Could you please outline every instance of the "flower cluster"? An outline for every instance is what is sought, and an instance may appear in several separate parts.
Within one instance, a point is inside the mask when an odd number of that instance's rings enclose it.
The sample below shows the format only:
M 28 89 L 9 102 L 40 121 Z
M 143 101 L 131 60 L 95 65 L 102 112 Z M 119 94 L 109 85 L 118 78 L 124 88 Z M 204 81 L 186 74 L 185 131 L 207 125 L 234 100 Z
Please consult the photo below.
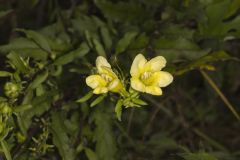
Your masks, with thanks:
M 165 67 L 166 61 L 164 57 L 158 56 L 148 61 L 146 59 L 142 54 L 138 54 L 135 58 L 132 64 L 130 72 L 131 76 L 131 87 L 135 90 L 139 92 L 143 92 L 148 93 L 154 95 L 162 95 L 162 87 L 168 86 L 173 80 L 173 76 L 169 73 L 161 70 Z M 98 73 L 95 75 L 91 75 L 86 78 L 86 82 L 88 86 L 92 88 L 94 94 L 98 94 L 107 93 L 108 91 L 113 92 L 122 92 L 125 90 L 124 85 L 118 77 L 112 70 L 111 66 L 105 58 L 100 55 L 96 60 L 96 66 Z
M 101 56 L 97 57 L 96 62 L 96 66 L 97 70 L 96 74 L 88 76 L 86 79 L 86 84 L 94 90 L 78 101 L 79 102 L 85 101 L 90 98 L 93 94 L 97 94 L 97 95 L 101 94 L 106 95 L 106 93 L 111 92 L 120 94 L 120 97 L 115 108 L 118 118 L 120 119 L 122 109 L 121 106 L 130 107 L 146 105 L 146 103 L 139 98 L 139 93 L 141 92 L 159 96 L 162 95 L 162 88 L 168 86 L 173 80 L 173 76 L 169 73 L 165 71 L 161 71 L 166 65 L 166 60 L 163 56 L 158 56 L 148 61 L 146 59 L 142 54 L 138 54 L 133 61 L 130 71 L 131 77 L 129 81 L 124 81 L 114 71 L 109 63 L 105 58 Z M 95 105 L 101 101 L 105 96 L 101 96 L 94 101 L 91 106 Z M 130 87 L 128 87 L 129 82 L 130 82 Z

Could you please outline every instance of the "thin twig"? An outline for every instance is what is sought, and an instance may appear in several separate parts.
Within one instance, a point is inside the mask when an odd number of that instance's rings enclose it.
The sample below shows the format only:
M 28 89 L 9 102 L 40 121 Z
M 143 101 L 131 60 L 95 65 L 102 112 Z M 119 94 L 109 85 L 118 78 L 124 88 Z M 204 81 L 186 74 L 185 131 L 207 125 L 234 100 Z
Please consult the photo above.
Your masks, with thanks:
M 226 97 L 221 90 L 220 90 L 216 84 L 210 77 L 207 73 L 202 70 L 200 70 L 200 72 L 210 85 L 216 92 L 220 97 L 222 100 L 234 115 L 238 120 L 240 120 L 240 116 L 239 115 L 233 106 Z

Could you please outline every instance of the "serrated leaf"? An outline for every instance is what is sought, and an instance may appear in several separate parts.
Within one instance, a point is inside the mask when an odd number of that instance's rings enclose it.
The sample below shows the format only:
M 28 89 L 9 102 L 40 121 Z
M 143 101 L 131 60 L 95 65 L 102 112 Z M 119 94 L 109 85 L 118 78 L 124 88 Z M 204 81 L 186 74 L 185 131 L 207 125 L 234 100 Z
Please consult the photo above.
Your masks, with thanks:
M 86 43 L 82 43 L 80 47 L 77 49 L 60 57 L 55 60 L 53 64 L 56 65 L 64 65 L 69 63 L 73 61 L 78 58 L 80 58 L 84 56 L 89 52 L 89 48 L 87 44 Z
M 93 91 L 91 91 L 84 96 L 76 101 L 78 103 L 86 102 L 88 100 L 93 96 Z
M 120 39 L 117 44 L 115 53 L 116 55 L 125 51 L 135 37 L 137 36 L 138 32 L 132 31 L 130 32 L 125 33 L 125 36 L 124 34 L 123 38 Z
M 62 121 L 62 119 L 59 113 L 58 112 L 54 112 L 52 115 L 52 123 L 51 128 L 50 130 L 53 136 L 53 142 L 56 146 L 57 147 L 60 154 L 63 160 L 75 160 L 75 153 L 73 149 L 70 144 L 70 140 L 64 127 Z
M 25 33 L 27 37 L 28 38 L 32 40 L 42 49 L 45 51 L 48 51 L 46 52 L 51 53 L 51 49 L 48 43 L 48 41 L 45 36 L 35 31 L 22 29 L 16 29 L 16 31 Z
M 101 102 L 103 101 L 106 96 L 104 95 L 102 95 L 100 96 L 93 101 L 90 105 L 90 107 L 94 107 L 95 106 Z
M 115 112 L 118 120 L 121 121 L 122 110 L 122 106 L 123 104 L 122 100 L 118 100 L 118 101 L 115 107 Z

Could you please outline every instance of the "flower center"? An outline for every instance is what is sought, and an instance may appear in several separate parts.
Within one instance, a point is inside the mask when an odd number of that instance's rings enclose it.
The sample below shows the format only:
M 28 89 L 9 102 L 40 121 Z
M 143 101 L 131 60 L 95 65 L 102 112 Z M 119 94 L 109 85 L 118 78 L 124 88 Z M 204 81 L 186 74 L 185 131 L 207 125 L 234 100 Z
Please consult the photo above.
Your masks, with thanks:
M 141 73 L 140 80 L 147 86 L 151 85 L 153 81 L 153 72 L 144 72 L 142 75 Z
M 152 72 L 143 72 L 145 73 L 141 74 L 140 79 L 143 81 L 149 78 L 152 74 Z
M 104 80 L 108 82 L 108 83 L 112 81 L 114 79 L 112 77 L 106 74 L 101 74 L 101 76 Z

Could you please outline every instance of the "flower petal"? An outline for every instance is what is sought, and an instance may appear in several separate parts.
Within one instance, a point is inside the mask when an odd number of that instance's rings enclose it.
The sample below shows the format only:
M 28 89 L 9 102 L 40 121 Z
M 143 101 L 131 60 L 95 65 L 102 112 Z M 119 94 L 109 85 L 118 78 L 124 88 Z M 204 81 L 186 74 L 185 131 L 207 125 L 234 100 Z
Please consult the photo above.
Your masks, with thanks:
M 130 72 L 131 76 L 138 76 L 143 68 L 144 68 L 144 66 L 147 61 L 143 55 L 142 54 L 138 54 L 135 58 L 132 64 Z
M 98 56 L 96 60 L 96 66 L 98 70 L 98 72 L 101 72 L 102 70 L 101 66 L 102 67 L 106 67 L 111 68 L 111 66 L 108 62 L 105 57 L 101 56 Z
M 160 88 L 156 86 L 147 86 L 146 89 L 146 93 L 154 95 L 162 95 L 162 91 L 161 88 Z
M 95 94 L 101 94 L 109 92 L 108 91 L 107 87 L 98 87 L 94 89 L 93 92 Z
M 155 74 L 158 86 L 161 87 L 165 87 L 169 85 L 171 82 L 172 84 L 173 78 L 173 77 L 170 73 L 163 71 L 158 71 L 160 72 L 156 72 Z
M 112 81 L 108 86 L 108 90 L 112 91 L 113 92 L 119 92 L 123 87 L 123 86 L 120 80 L 118 79 L 116 79 Z
M 149 71 L 154 72 L 159 71 L 166 66 L 166 59 L 162 56 L 158 56 L 154 58 L 147 62 L 145 66 L 147 71 Z
M 141 92 L 145 92 L 145 85 L 137 78 L 133 78 L 135 77 L 131 78 L 131 87 L 136 90 Z
M 91 75 L 87 77 L 86 80 L 86 84 L 93 89 L 97 88 L 98 87 L 104 87 L 108 84 L 107 83 L 100 75 Z
M 101 70 L 100 74 L 105 74 L 113 78 L 117 78 L 117 76 L 113 71 L 112 69 L 108 67 L 102 66 L 101 68 L 100 66 Z

